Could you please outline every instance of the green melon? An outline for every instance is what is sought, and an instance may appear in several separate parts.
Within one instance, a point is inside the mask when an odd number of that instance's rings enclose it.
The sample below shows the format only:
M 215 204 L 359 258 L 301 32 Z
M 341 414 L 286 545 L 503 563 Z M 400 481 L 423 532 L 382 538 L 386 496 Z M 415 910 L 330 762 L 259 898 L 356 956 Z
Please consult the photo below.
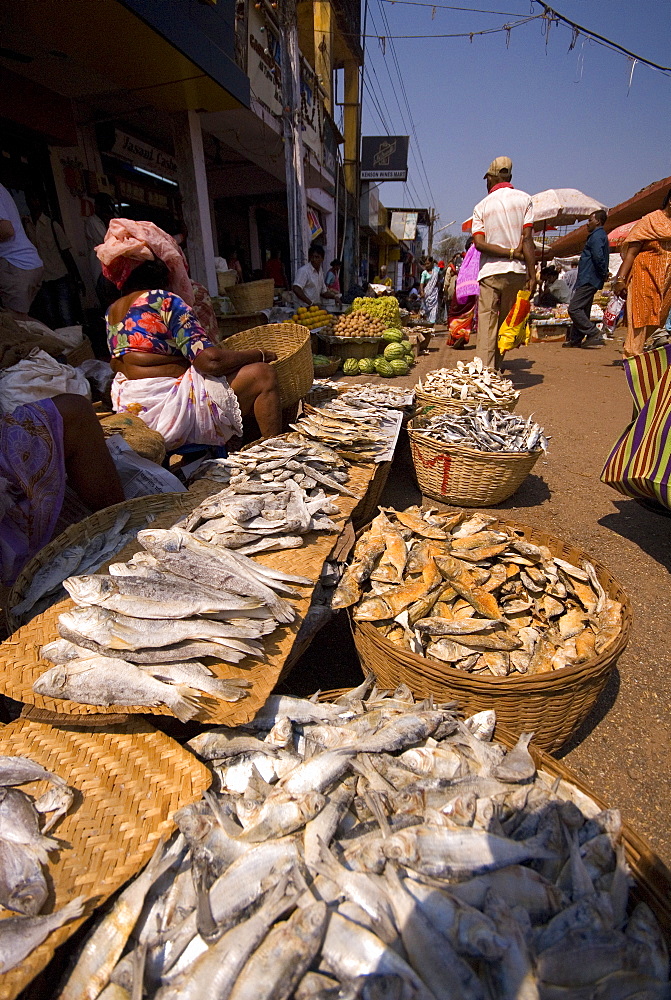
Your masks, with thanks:
M 384 341 L 389 342 L 399 342 L 404 338 L 402 333 L 399 329 L 389 328 L 382 332 L 381 336 Z
M 413 348 L 411 342 L 406 340 L 401 341 L 401 345 L 408 356 L 413 354 Z
M 315 368 L 328 365 L 331 359 L 325 356 L 321 355 L 313 355 L 313 364 Z
M 378 356 L 374 361 L 375 369 L 378 375 L 385 377 L 393 377 L 394 373 L 391 363 L 382 356 Z
M 386 345 L 383 353 L 386 360 L 391 361 L 404 359 L 407 354 L 400 343 L 393 342 Z
M 407 375 L 409 371 L 409 367 L 407 363 L 403 360 L 396 359 L 390 362 L 394 375 L 398 376 L 402 376 Z
M 375 373 L 375 364 L 373 358 L 362 358 L 358 363 L 359 372 L 362 374 L 371 374 Z
M 359 363 L 358 359 L 352 358 L 347 358 L 343 364 L 343 373 L 347 375 L 353 375 L 359 373 Z

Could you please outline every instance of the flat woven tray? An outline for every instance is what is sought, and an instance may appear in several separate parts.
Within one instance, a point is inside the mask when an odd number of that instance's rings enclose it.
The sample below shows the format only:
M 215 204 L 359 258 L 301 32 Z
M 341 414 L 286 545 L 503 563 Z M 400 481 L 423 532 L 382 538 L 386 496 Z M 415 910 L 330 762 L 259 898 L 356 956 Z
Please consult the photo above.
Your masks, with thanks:
M 36 695 L 32 688 L 35 679 L 52 665 L 38 656 L 40 647 L 58 637 L 57 622 L 59 614 L 75 605 L 67 598 L 38 615 L 11 635 L 0 646 L 3 669 L 0 673 L 0 693 L 41 710 L 70 715 L 73 719 L 96 715 L 135 714 L 173 715 L 167 707 L 127 706 L 93 706 Z M 236 703 L 227 703 L 210 697 L 198 717 L 199 721 L 239 726 L 250 720 L 258 711 L 283 675 L 284 666 L 312 597 L 312 588 L 298 586 L 299 600 L 293 599 L 298 616 L 290 626 L 278 629 L 263 642 L 269 658 L 265 662 L 247 658 L 235 666 L 208 657 L 204 660 L 219 678 L 243 678 L 253 683 L 248 696 Z M 338 540 L 339 535 L 310 533 L 301 548 L 264 554 L 256 559 L 267 566 L 311 579 L 316 584 L 325 562 Z M 202 478 L 186 494 L 177 494 L 180 504 L 169 508 L 152 522 L 152 527 L 168 528 L 207 497 L 221 490 L 223 484 Z M 364 499 L 378 466 L 369 463 L 352 465 L 348 485 L 350 489 Z M 331 518 L 344 527 L 360 501 L 341 495 L 336 501 L 342 513 Z M 114 557 L 114 561 L 127 561 L 141 546 L 134 540 Z
M 632 623 L 632 614 L 628 596 L 607 569 L 580 550 L 547 533 L 522 525 L 499 520 L 490 527 L 513 527 L 519 536 L 537 545 L 546 545 L 553 554 L 575 564 L 584 558 L 589 558 L 607 595 L 622 604 L 622 630 L 614 642 L 601 654 L 584 663 L 555 671 L 531 676 L 516 674 L 505 677 L 485 677 L 471 674 L 434 659 L 421 657 L 391 643 L 370 623 L 352 621 L 354 639 L 361 664 L 375 673 L 381 685 L 393 688 L 405 682 L 417 698 L 433 697 L 447 701 L 456 699 L 465 713 L 469 715 L 482 710 L 495 709 L 501 725 L 511 733 L 534 732 L 536 745 L 549 752 L 558 751 L 586 718 L 605 685 L 627 643 Z
M 635 882 L 633 893 L 634 901 L 644 901 L 653 911 L 664 933 L 669 948 L 671 948 L 671 872 L 643 838 L 634 831 L 630 824 L 623 820 L 622 842 Z M 529 750 L 538 769 L 548 774 L 553 780 L 558 778 L 577 787 L 581 792 L 591 798 L 602 811 L 615 805 L 607 802 L 566 766 L 539 748 L 532 741 Z M 518 738 L 497 724 L 495 739 L 510 749 Z M 323 702 L 333 701 L 350 689 L 336 689 L 320 693 L 319 700 Z
M 0 730 L 0 754 L 25 755 L 63 777 L 78 793 L 72 810 L 54 829 L 51 835 L 71 845 L 50 856 L 47 879 L 52 888 L 43 912 L 57 909 L 81 894 L 89 900 L 84 916 L 59 928 L 21 964 L 0 977 L 0 1000 L 12 1000 L 48 964 L 56 948 L 69 938 L 90 913 L 135 874 L 149 860 L 160 838 L 166 838 L 174 828 L 173 815 L 178 809 L 199 798 L 211 781 L 211 773 L 197 758 L 142 719 L 133 719 L 122 727 L 109 727 L 107 731 L 76 731 L 20 719 Z M 39 795 L 49 787 L 47 782 L 35 782 L 21 787 L 31 795 Z M 0 907 L 0 918 L 9 914 Z
M 22 600 L 36 572 L 49 563 L 63 550 L 74 545 L 85 544 L 97 536 L 106 533 L 114 524 L 120 513 L 129 512 L 129 518 L 123 530 L 127 531 L 133 528 L 149 527 L 146 517 L 151 514 L 157 517 L 167 511 L 172 512 L 176 521 L 180 511 L 191 509 L 188 494 L 178 493 L 167 493 L 136 498 L 108 507 L 72 524 L 41 549 L 24 567 L 10 590 L 4 610 L 8 633 L 13 632 L 20 624 L 12 614 L 12 608 Z M 118 561 L 116 554 L 110 561 Z
M 415 473 L 422 495 L 446 504 L 470 507 L 486 507 L 498 504 L 512 496 L 522 484 L 543 452 L 539 449 L 534 452 L 487 452 L 464 446 L 451 445 L 420 431 L 428 422 L 425 417 L 416 417 L 407 425 Z

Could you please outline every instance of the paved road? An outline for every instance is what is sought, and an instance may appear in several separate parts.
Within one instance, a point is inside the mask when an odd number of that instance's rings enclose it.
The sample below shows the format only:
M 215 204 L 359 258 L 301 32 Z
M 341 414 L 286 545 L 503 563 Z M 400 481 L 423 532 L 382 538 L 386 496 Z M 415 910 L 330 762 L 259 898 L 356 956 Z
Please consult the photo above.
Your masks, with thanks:
M 543 528 L 587 550 L 610 569 L 631 596 L 635 619 L 631 641 L 597 706 L 568 747 L 564 760 L 612 805 L 616 805 L 671 866 L 671 836 L 668 819 L 671 735 L 668 708 L 671 697 L 670 611 L 671 519 L 649 512 L 598 481 L 605 457 L 631 416 L 631 401 L 621 367 L 613 364 L 619 354 L 614 346 L 574 351 L 561 350 L 561 344 L 537 344 L 513 352 L 506 372 L 523 392 L 516 411 L 525 415 L 532 412 L 551 436 L 549 453 L 515 496 L 497 509 L 514 520 Z M 354 683 L 361 675 L 345 617 L 340 615 L 313 645 L 290 678 L 291 687 L 306 692 Z M 382 503 L 401 508 L 421 501 L 406 440 L 401 442 Z M 456 352 L 443 346 L 441 336 L 428 356 L 422 358 L 408 379 L 394 379 L 393 385 L 413 384 L 421 373 L 475 356 L 474 350 Z

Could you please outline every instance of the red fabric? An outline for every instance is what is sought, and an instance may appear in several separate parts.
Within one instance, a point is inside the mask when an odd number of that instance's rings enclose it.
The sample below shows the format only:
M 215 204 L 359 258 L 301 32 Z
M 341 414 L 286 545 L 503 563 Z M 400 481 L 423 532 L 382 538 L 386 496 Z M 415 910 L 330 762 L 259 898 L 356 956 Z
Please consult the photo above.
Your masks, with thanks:
M 490 189 L 488 193 L 491 193 L 497 190 L 505 188 L 509 188 L 513 189 L 514 186 L 508 182 L 499 182 Z

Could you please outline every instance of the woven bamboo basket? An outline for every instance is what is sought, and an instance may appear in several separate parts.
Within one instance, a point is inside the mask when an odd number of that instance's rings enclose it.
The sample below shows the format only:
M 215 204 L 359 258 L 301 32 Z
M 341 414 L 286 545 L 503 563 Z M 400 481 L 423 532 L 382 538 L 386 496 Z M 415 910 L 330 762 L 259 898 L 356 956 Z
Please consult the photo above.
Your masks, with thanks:
M 552 672 L 528 676 L 520 674 L 487 678 L 468 673 L 436 660 L 419 656 L 389 643 L 371 623 L 353 621 L 354 640 L 362 665 L 374 672 L 382 685 L 391 689 L 405 682 L 417 698 L 433 696 L 442 701 L 457 700 L 468 715 L 482 710 L 495 709 L 501 725 L 513 734 L 534 731 L 536 745 L 549 752 L 556 752 L 563 746 L 589 714 L 627 644 L 632 624 L 632 614 L 628 596 L 607 569 L 580 550 L 547 533 L 527 526 L 500 521 L 491 527 L 514 528 L 518 536 L 538 545 L 548 546 L 552 554 L 577 565 L 586 557 L 594 566 L 599 580 L 608 596 L 622 604 L 622 629 L 615 641 L 602 653 L 583 663 Z
M 182 509 L 183 499 L 187 494 L 175 493 L 152 495 L 133 499 L 103 509 L 69 527 L 45 546 L 28 562 L 19 575 L 9 593 L 5 609 L 5 617 L 9 634 L 21 624 L 13 615 L 11 609 L 22 601 L 36 572 L 50 562 L 64 550 L 70 546 L 84 544 L 112 527 L 120 513 L 127 511 L 130 515 L 124 531 L 134 528 L 148 527 L 147 515 L 157 515 L 171 509 L 175 509 L 175 520 Z
M 257 348 L 272 351 L 277 354 L 278 360 L 273 362 L 277 375 L 280 390 L 281 404 L 283 409 L 296 403 L 310 391 L 314 378 L 314 370 L 310 345 L 310 334 L 308 328 L 295 324 L 280 323 L 257 327 L 235 334 L 227 339 L 225 345 L 227 349 L 238 350 Z
M 227 293 L 237 313 L 249 313 L 272 308 L 275 288 L 274 279 L 262 279 L 255 281 L 233 285 L 227 288 Z
M 359 360 L 366 358 L 375 358 L 380 352 L 381 340 L 369 338 L 365 339 L 361 338 L 335 337 L 319 337 L 329 344 L 329 355 L 339 357 L 340 359 L 353 358 Z
M 423 495 L 443 503 L 468 507 L 487 507 L 503 502 L 515 493 L 532 470 L 542 451 L 517 453 L 487 452 L 466 447 L 449 445 L 418 431 L 427 423 L 426 417 L 417 417 L 408 424 L 408 433 L 417 482 Z
M 342 362 L 342 358 L 339 357 L 335 358 L 331 358 L 327 365 L 323 365 L 315 366 L 314 369 L 315 378 L 324 378 L 332 376 L 340 369 Z
M 416 412 L 424 416 L 431 416 L 443 413 L 458 413 L 465 407 L 476 407 L 481 404 L 486 405 L 482 400 L 475 401 L 469 400 L 462 401 L 458 400 L 444 399 L 435 394 L 429 393 L 415 385 Z M 493 407 L 510 412 L 514 411 L 519 397 L 514 395 L 510 397 L 504 397 L 500 402 L 489 404 Z
M 220 295 L 226 295 L 229 289 L 235 285 L 236 285 L 238 276 L 236 271 L 232 269 L 217 272 L 217 279 L 218 291 Z
M 643 901 L 652 909 L 664 933 L 667 943 L 671 949 L 671 872 L 643 838 L 634 831 L 630 824 L 623 820 L 622 829 L 622 841 L 635 883 L 632 892 L 634 902 Z M 580 779 L 573 771 L 538 747 L 535 738 L 529 749 L 537 768 L 554 780 L 559 779 L 574 786 L 587 797 L 592 799 L 599 810 L 606 810 L 610 805 Z M 517 737 L 503 728 L 497 721 L 495 739 L 509 749 L 514 746 Z M 319 692 L 319 702 L 330 702 L 347 693 L 349 689 L 336 689 Z M 473 714 L 468 711 L 461 714 Z
M 65 351 L 66 363 L 72 367 L 76 367 L 86 360 L 94 359 L 95 356 L 91 342 L 87 336 L 84 336 L 82 342 L 75 347 Z
M 262 312 L 255 312 L 247 314 L 231 314 L 221 315 L 217 317 L 217 323 L 219 334 L 219 342 L 227 341 L 233 335 L 244 331 L 262 326 L 266 323 L 266 315 Z M 228 342 L 223 346 L 228 347 Z
M 105 731 L 76 731 L 21 719 L 4 727 L 0 733 L 0 754 L 25 755 L 64 778 L 76 793 L 73 810 L 54 827 L 53 835 L 68 846 L 50 856 L 47 875 L 51 890 L 44 912 L 58 909 L 79 895 L 87 900 L 84 916 L 57 929 L 19 965 L 0 977 L 1 1000 L 13 1000 L 50 961 L 56 948 L 70 937 L 92 911 L 139 871 L 152 855 L 160 839 L 168 837 L 174 827 L 174 812 L 199 798 L 211 781 L 211 773 L 196 757 L 142 719 L 133 720 L 121 727 L 110 727 Z M 32 795 L 39 795 L 49 787 L 48 782 L 35 782 L 22 787 Z M 0 916 L 9 915 L 0 907 Z

